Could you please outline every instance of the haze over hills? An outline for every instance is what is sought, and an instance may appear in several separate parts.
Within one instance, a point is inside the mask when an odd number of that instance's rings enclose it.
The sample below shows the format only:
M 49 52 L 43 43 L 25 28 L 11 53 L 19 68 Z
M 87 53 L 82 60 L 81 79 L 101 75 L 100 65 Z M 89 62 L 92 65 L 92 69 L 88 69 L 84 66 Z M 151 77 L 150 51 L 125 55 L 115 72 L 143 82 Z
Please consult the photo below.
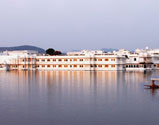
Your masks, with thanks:
M 34 46 L 28 45 L 21 45 L 23 46 L 19 46 L 7 47 L 0 47 L 0 53 L 2 51 L 6 51 L 6 50 L 10 51 L 23 50 L 31 50 L 38 51 L 40 53 L 45 53 L 45 50 L 42 48 Z M 103 50 L 105 52 L 111 52 L 119 50 L 117 49 L 107 48 L 103 48 L 98 50 Z M 70 50 L 73 51 L 82 51 L 80 50 Z M 68 52 L 63 52 L 63 54 L 66 53 Z
M 6 51 L 6 50 L 10 51 L 23 50 L 31 50 L 38 51 L 40 53 L 45 53 L 45 50 L 42 48 L 34 46 L 27 45 L 23 45 L 21 46 L 7 47 L 0 47 L 0 51 Z

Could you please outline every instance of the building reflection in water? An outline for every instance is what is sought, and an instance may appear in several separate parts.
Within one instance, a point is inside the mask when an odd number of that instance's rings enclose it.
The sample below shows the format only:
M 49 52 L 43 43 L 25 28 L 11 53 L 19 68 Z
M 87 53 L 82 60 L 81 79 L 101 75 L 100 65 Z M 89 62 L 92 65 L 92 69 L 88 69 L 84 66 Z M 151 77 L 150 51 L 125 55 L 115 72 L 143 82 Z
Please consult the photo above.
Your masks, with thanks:
M 81 121 L 90 121 L 94 118 L 100 121 L 108 121 L 117 116 L 123 115 L 125 118 L 128 110 L 134 113 L 143 109 L 147 109 L 148 104 L 153 105 L 150 101 L 152 97 L 159 98 L 159 90 L 152 90 L 144 89 L 144 84 L 149 84 L 150 77 L 158 77 L 158 71 L 152 72 L 127 72 L 105 71 L 44 71 L 16 71 L 6 72 L 2 71 L 0 74 L 1 77 L 0 82 L 0 112 L 6 112 L 6 119 L 13 119 L 14 121 L 19 118 L 26 120 L 25 122 L 29 124 L 28 122 L 34 120 L 36 115 L 36 118 L 46 120 L 46 122 L 53 119 L 54 123 L 59 123 L 62 121 L 72 120 Z M 139 118 L 134 115 L 134 118 Z M 119 117 L 116 117 L 117 122 Z M 35 122 L 39 125 L 40 121 L 39 119 L 39 123 Z M 24 119 L 26 117 L 29 119 Z

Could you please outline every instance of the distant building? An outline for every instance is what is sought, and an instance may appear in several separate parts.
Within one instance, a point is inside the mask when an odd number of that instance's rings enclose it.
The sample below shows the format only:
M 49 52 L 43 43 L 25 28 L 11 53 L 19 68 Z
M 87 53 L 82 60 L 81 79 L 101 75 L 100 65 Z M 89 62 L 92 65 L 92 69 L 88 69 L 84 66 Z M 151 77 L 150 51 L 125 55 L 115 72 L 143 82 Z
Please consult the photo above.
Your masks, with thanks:
M 159 69 L 159 49 L 151 49 L 148 48 L 144 49 L 136 49 L 133 53 L 127 50 L 122 49 L 118 51 L 115 51 L 111 53 L 106 53 L 100 50 L 94 51 L 87 50 L 83 50 L 78 52 L 69 52 L 65 55 L 51 56 L 44 55 L 40 55 L 35 51 L 6 51 L 0 54 L 0 70 L 53 70 L 80 70 L 97 71 L 101 70 L 108 71 L 118 71 L 133 70 L 131 71 L 138 70 L 152 70 Z

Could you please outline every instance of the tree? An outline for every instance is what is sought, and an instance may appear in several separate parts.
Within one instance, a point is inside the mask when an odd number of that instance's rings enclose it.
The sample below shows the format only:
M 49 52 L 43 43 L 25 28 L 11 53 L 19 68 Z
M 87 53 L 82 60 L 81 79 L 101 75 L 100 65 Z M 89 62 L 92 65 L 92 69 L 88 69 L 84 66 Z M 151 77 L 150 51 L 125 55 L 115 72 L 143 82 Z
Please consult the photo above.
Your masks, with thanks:
M 55 50 L 52 48 L 50 48 L 46 50 L 46 54 L 50 55 L 54 55 Z
M 61 55 L 62 54 L 61 51 L 56 51 L 55 50 L 54 55 Z
M 46 54 L 51 55 L 51 56 L 54 55 L 61 55 L 63 53 L 60 51 L 56 51 L 52 48 L 50 48 L 46 50 Z

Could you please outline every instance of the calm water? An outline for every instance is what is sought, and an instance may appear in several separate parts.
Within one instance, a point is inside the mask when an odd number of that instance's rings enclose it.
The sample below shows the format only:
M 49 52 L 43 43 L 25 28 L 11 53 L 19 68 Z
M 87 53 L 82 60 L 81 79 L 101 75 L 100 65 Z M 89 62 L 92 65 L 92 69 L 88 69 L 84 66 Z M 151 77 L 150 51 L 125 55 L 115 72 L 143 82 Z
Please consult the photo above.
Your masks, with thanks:
M 0 71 L 0 125 L 159 125 L 159 90 L 152 91 L 151 89 L 144 89 L 144 84 L 149 84 L 150 77 L 159 77 L 159 71 L 151 72 L 111 72 L 101 71 L 97 72 L 79 71 L 36 71 L 38 72 L 12 71 L 10 72 Z

